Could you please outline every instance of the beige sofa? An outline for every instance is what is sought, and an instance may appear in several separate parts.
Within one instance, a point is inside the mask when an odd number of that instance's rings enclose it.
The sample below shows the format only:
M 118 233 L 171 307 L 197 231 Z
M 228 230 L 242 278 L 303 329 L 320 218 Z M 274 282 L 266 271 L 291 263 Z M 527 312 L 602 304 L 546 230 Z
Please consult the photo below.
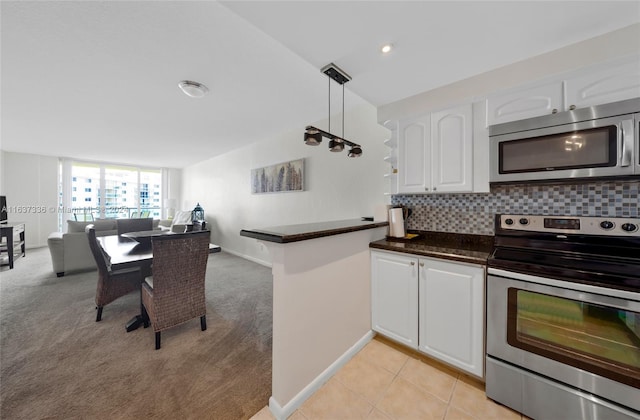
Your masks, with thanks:
M 94 221 L 84 222 L 67 220 L 67 233 L 58 232 L 54 232 L 50 234 L 47 241 L 52 260 L 53 270 L 58 277 L 62 277 L 65 273 L 73 271 L 92 270 L 97 268 L 94 258 L 89 247 L 87 236 L 85 232 L 85 227 L 90 224 L 94 225 L 96 232 L 96 236 L 117 235 L 116 223 L 116 219 L 99 219 Z M 154 229 L 159 229 L 159 219 L 154 220 Z

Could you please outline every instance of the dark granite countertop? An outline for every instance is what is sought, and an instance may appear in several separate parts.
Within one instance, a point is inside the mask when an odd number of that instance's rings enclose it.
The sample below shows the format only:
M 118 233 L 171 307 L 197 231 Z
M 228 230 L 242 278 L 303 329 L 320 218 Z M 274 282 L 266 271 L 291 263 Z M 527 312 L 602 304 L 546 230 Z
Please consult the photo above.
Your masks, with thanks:
M 245 229 L 241 230 L 240 235 L 270 242 L 283 243 L 287 243 L 300 241 L 335 235 L 386 226 L 389 222 L 382 222 L 364 221 L 360 219 L 345 220 L 302 224 L 280 226 L 255 229 Z
M 489 256 L 493 246 L 493 236 L 448 233 L 442 232 L 420 231 L 412 231 L 409 233 L 416 233 L 420 235 L 412 240 L 397 239 L 389 238 L 369 243 L 371 248 L 407 253 L 420 256 L 433 257 L 452 260 L 469 263 L 486 265 Z

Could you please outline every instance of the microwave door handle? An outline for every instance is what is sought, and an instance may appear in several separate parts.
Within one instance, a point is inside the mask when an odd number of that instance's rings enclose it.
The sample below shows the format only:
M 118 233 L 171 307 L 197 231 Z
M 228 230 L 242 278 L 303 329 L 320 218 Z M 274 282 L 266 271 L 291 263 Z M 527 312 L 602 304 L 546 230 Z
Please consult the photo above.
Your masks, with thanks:
M 633 120 L 623 120 L 621 123 L 620 148 L 621 152 L 620 159 L 620 167 L 627 167 L 631 165 L 631 162 L 634 139 Z

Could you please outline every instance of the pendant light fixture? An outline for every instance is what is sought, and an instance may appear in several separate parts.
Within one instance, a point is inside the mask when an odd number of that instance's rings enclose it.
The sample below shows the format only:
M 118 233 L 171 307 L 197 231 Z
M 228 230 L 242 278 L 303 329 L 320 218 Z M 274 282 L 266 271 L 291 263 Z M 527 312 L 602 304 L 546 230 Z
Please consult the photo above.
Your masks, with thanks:
M 342 86 L 342 136 L 337 136 L 329 132 L 317 128 L 313 126 L 307 126 L 304 136 L 305 145 L 318 146 L 322 141 L 322 137 L 330 138 L 329 147 L 330 152 L 339 152 L 343 151 L 346 145 L 350 147 L 347 157 L 358 157 L 362 155 L 362 146 L 342 138 L 344 137 L 344 84 L 352 78 L 334 64 L 331 63 L 321 69 L 321 72 L 328 76 L 329 88 L 328 87 L 329 97 L 329 106 L 328 129 L 331 130 L 331 80 L 333 80 Z

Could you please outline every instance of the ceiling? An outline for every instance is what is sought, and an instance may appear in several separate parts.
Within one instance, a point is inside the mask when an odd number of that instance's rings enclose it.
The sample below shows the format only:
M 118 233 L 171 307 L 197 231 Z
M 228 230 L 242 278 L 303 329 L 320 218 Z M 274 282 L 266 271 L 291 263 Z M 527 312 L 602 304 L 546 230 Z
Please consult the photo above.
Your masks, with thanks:
M 379 106 L 639 22 L 640 2 L 520 1 L 511 2 L 359 1 L 243 1 L 231 2 L 195 1 L 4 1 L 0 4 L 1 42 L 1 108 L 0 149 L 10 151 L 149 166 L 183 167 L 290 130 L 300 130 L 301 140 L 304 126 L 327 117 L 327 78 L 318 69 L 333 61 L 353 78 L 346 86 L 346 108 L 365 102 Z M 184 78 L 206 84 L 211 92 L 201 100 L 187 97 L 176 86 Z M 388 41 L 395 46 L 391 53 L 383 56 L 378 49 Z M 331 103 L 339 110 L 342 102 L 337 87 Z

